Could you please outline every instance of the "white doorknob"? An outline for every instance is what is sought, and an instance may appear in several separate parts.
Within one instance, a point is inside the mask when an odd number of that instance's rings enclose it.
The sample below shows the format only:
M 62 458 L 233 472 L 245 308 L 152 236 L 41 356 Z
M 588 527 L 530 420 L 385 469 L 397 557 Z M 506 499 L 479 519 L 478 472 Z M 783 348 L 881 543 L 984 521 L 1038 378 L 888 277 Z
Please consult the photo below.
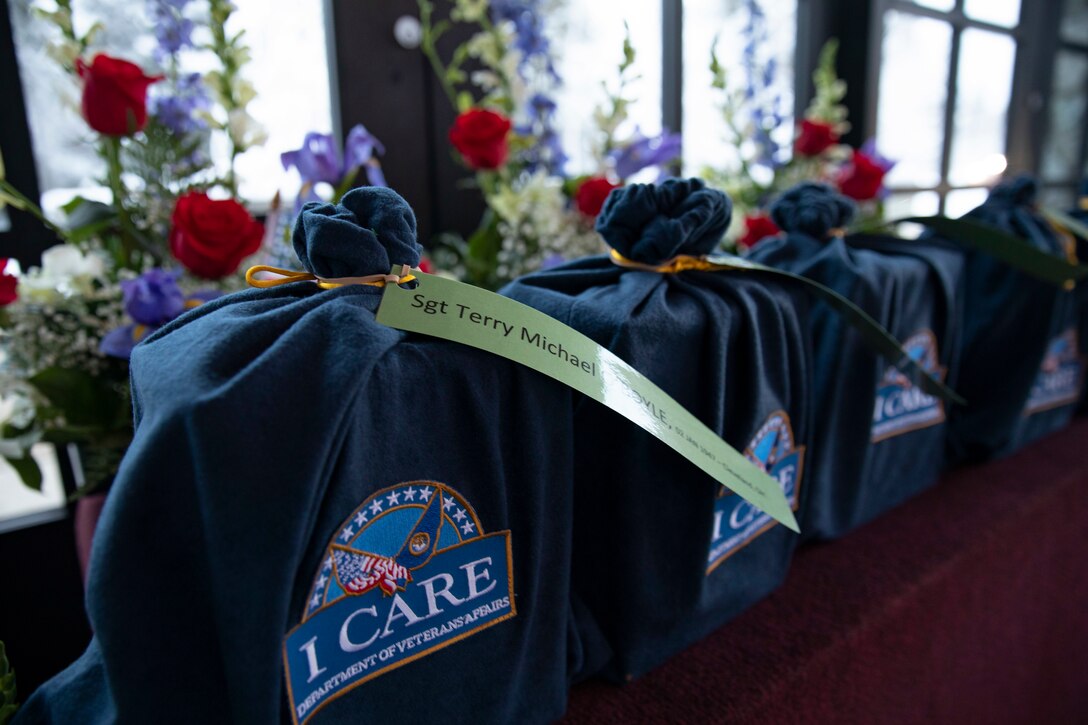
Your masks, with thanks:
M 393 30 L 394 38 L 401 47 L 405 49 L 415 49 L 420 46 L 422 39 L 422 30 L 420 22 L 416 17 L 405 15 L 398 18 L 395 22 Z

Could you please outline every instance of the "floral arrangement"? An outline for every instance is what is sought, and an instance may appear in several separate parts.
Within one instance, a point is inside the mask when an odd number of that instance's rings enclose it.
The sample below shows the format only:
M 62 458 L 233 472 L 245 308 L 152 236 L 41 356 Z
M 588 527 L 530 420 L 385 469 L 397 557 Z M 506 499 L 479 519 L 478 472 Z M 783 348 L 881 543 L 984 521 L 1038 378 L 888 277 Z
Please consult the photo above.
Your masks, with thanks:
M 49 53 L 81 89 L 81 114 L 91 132 L 105 171 L 102 183 L 109 191 L 110 204 L 77 197 L 63 207 L 64 221 L 55 222 L 0 175 L 0 202 L 34 215 L 55 234 L 60 243 L 42 253 L 41 265 L 24 271 L 5 259 L 0 266 L 0 393 L 13 407 L 0 432 L 0 451 L 31 487 L 40 487 L 41 475 L 28 451 L 38 441 L 80 444 L 85 493 L 108 485 L 132 437 L 128 383 L 128 357 L 135 343 L 192 307 L 240 285 L 236 272 L 243 260 L 259 251 L 265 232 L 238 197 L 235 160 L 250 147 L 262 143 L 264 132 L 246 110 L 256 93 L 242 72 L 250 56 L 241 34 L 227 31 L 234 8 L 228 0 L 148 0 L 155 33 L 154 70 L 96 51 L 97 25 L 80 35 L 75 30 L 71 0 L 57 0 L 50 9 L 36 9 L 57 31 Z M 186 71 L 189 57 L 199 55 L 212 58 L 214 70 L 200 74 Z M 212 142 L 226 145 L 226 161 L 214 164 L 210 150 Z
M 626 37 L 617 87 L 605 89 L 607 98 L 594 115 L 599 132 L 593 151 L 596 168 L 591 174 L 571 177 L 564 173 L 566 158 L 554 125 L 556 106 L 553 96 L 560 83 L 543 18 L 553 5 L 540 0 L 457 0 L 448 19 L 436 20 L 431 0 L 419 0 L 423 30 L 421 46 L 458 115 L 449 133 L 449 140 L 466 167 L 472 170 L 487 207 L 478 229 L 466 240 L 454 234 L 441 235 L 434 255 L 437 264 L 469 282 L 493 289 L 518 276 L 602 249 L 592 224 L 609 192 L 634 174 L 650 166 L 662 166 L 679 156 L 680 136 L 667 133 L 649 139 L 635 129 L 620 137 L 628 125 L 629 88 L 637 79 L 631 74 L 636 52 Z M 455 22 L 474 26 L 474 36 L 454 50 L 448 63 L 439 56 L 437 43 Z
M 866 226 L 883 219 L 884 176 L 895 164 L 879 154 L 872 140 L 857 150 L 839 142 L 848 129 L 847 110 L 842 103 L 847 87 L 834 71 L 838 43 L 830 40 L 822 50 L 813 78 L 816 95 L 795 127 L 784 112 L 782 99 L 774 90 L 776 63 L 766 52 L 768 36 L 766 18 L 757 0 L 745 0 L 746 20 L 744 31 L 746 41 L 742 54 L 745 84 L 735 88 L 712 47 L 710 67 L 714 89 L 722 94 L 721 111 L 729 142 L 739 150 L 739 161 L 733 169 L 704 169 L 703 177 L 730 193 L 737 209 L 728 238 L 743 249 L 779 231 L 765 210 L 776 195 L 800 181 L 824 181 L 860 203 L 857 224 Z

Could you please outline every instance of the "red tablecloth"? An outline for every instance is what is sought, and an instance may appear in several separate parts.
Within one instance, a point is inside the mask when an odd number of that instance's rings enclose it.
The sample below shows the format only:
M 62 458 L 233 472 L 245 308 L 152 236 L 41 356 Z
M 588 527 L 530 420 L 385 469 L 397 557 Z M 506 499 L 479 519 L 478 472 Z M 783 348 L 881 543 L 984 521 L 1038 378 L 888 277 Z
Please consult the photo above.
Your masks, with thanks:
M 938 486 L 840 541 L 800 550 L 784 587 L 748 612 L 635 683 L 621 687 L 592 681 L 573 690 L 566 720 L 571 723 L 631 722 L 752 723 L 1088 723 L 1088 420 L 1079 420 L 1069 429 L 1004 460 L 951 472 Z

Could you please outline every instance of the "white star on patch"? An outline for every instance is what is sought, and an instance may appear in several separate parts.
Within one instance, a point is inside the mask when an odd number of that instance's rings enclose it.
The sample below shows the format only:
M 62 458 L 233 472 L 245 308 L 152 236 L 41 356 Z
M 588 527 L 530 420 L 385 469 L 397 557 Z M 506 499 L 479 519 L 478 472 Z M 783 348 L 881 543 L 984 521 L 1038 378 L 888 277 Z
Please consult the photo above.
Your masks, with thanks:
M 317 579 L 316 585 L 318 589 L 323 589 L 325 585 L 328 581 L 328 578 L 323 574 Z
M 400 492 L 394 491 L 387 496 L 387 500 L 390 506 L 399 505 Z
M 452 517 L 459 522 L 465 519 L 466 513 L 461 509 L 457 509 L 456 513 Z
M 371 514 L 375 515 L 379 514 L 383 508 L 380 499 L 375 499 L 370 506 Z
M 330 555 L 324 562 L 322 569 L 326 571 L 331 569 L 333 565 L 333 559 Z
M 428 502 L 431 494 L 431 489 L 425 487 L 420 489 L 420 500 L 425 503 Z
M 319 594 L 315 594 L 313 598 L 310 600 L 311 608 L 316 608 L 321 602 L 321 598 Z
M 349 526 L 350 527 L 345 528 L 341 534 L 341 540 L 348 541 L 352 537 L 354 533 L 353 529 Z
M 474 531 L 474 524 L 470 521 L 466 521 L 461 527 L 462 532 L 466 535 Z
M 355 517 L 355 524 L 360 526 L 368 521 L 366 513 L 361 510 Z
M 454 507 L 455 503 L 452 498 L 444 497 L 443 499 L 442 506 L 445 511 L 449 511 L 450 509 Z
M 410 486 L 403 491 L 404 495 L 404 499 L 407 501 L 414 501 L 416 490 Z

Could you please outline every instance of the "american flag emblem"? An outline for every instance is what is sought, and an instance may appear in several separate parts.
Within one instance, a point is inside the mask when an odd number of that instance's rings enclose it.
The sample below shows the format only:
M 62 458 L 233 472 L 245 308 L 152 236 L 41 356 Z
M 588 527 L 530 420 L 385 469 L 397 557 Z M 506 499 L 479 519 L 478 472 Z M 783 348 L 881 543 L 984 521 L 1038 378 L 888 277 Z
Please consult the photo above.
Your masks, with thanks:
M 362 595 L 377 586 L 385 595 L 390 595 L 399 590 L 404 590 L 406 583 L 412 580 L 411 573 L 405 566 L 398 564 L 391 558 L 334 546 L 332 551 L 337 579 L 345 592 L 351 595 Z

